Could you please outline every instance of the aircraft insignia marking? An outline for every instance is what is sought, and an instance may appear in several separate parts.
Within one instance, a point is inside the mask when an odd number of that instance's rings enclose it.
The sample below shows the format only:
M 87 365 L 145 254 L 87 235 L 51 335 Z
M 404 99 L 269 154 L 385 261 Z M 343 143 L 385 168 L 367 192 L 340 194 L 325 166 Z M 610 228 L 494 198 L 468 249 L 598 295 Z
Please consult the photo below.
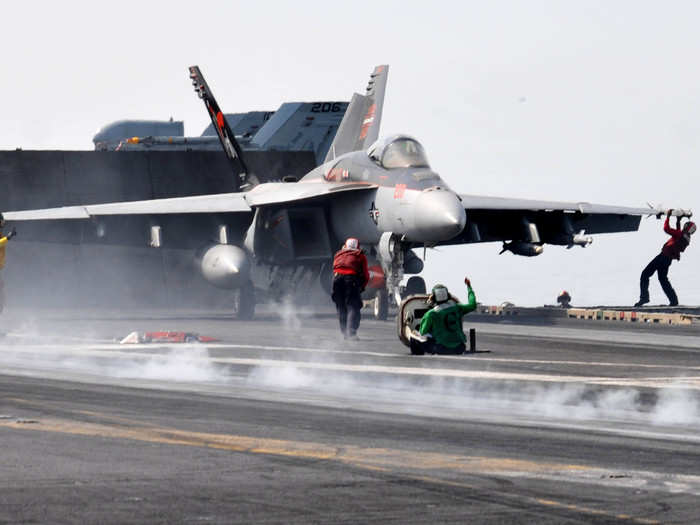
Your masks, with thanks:
M 360 140 L 366 138 L 368 131 L 374 120 L 376 109 L 376 103 L 370 106 L 366 114 L 364 119 L 359 137 Z
M 375 225 L 378 225 L 378 220 L 380 215 L 380 211 L 376 208 L 375 203 L 373 200 L 371 207 L 369 211 L 369 215 Z

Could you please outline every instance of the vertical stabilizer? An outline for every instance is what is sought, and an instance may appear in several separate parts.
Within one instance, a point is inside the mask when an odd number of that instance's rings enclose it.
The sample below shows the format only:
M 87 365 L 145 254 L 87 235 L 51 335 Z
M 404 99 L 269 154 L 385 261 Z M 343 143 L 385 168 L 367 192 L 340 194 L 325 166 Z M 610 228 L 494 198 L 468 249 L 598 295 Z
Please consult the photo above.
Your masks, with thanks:
M 346 153 L 365 149 L 378 139 L 389 65 L 381 65 L 376 67 L 371 75 L 364 95 L 354 94 L 350 104 L 341 123 L 338 131 L 325 159 L 326 162 Z
M 236 140 L 234 135 L 198 67 L 192 65 L 189 69 L 190 77 L 196 92 L 203 101 L 208 111 L 216 132 L 220 140 L 227 157 L 235 173 L 235 186 L 234 190 L 238 191 L 242 183 L 246 181 L 249 171 L 247 166 L 243 158 L 242 150 Z M 242 173 L 238 173 L 239 165 Z

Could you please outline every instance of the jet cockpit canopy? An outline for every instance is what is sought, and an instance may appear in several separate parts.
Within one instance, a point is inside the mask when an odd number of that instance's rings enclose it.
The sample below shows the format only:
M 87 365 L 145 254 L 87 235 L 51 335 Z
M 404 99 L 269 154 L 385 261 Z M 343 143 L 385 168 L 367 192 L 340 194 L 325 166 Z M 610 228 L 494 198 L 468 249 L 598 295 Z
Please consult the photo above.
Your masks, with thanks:
M 368 150 L 368 156 L 377 163 L 386 169 L 403 168 L 429 168 L 428 160 L 423 148 L 419 142 L 410 136 L 404 135 L 396 135 L 376 141 Z

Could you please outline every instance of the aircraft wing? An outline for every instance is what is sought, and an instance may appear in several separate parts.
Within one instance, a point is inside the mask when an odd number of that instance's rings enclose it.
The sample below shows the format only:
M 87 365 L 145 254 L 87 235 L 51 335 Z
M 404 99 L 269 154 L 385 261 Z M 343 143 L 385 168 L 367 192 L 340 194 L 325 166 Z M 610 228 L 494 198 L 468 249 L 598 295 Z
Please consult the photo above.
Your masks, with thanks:
M 325 163 L 341 155 L 350 152 L 366 149 L 378 139 L 389 65 L 380 65 L 375 67 L 367 87 L 365 95 L 354 94 L 325 159 Z
M 221 194 L 149 200 L 118 202 L 112 203 L 63 207 L 32 210 L 4 212 L 3 217 L 9 221 L 44 220 L 77 219 L 87 219 L 95 216 L 118 215 L 131 215 L 205 213 L 238 212 L 250 212 L 251 208 L 245 200 L 242 193 L 228 193 Z
M 650 208 L 638 208 L 575 202 L 545 201 L 469 195 L 460 195 L 467 217 L 467 225 L 462 233 L 443 244 L 454 244 L 501 241 L 519 241 L 550 244 L 569 245 L 574 244 L 574 236 L 583 230 L 587 234 L 594 234 L 637 231 L 642 216 L 655 214 L 657 210 Z
M 360 182 L 334 183 L 322 182 L 300 182 L 296 183 L 271 183 L 261 184 L 245 194 L 249 205 L 256 207 L 326 197 L 336 193 L 367 190 L 378 188 L 376 184 Z
M 4 218 L 9 221 L 87 219 L 98 216 L 140 215 L 181 214 L 232 213 L 239 212 L 251 212 L 254 207 L 297 202 L 315 198 L 319 198 L 340 192 L 373 189 L 377 185 L 352 182 L 337 184 L 322 182 L 299 183 L 268 183 L 259 185 L 249 192 L 242 192 L 185 197 L 75 206 L 19 211 L 3 212 Z

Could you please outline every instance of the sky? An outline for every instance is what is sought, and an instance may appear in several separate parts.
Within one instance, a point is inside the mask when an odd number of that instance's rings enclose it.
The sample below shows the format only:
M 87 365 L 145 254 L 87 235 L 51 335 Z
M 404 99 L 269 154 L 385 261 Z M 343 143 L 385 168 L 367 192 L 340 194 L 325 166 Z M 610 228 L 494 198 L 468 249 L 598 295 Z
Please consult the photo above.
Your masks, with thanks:
M 4 73 L 0 88 L 0 149 L 93 149 L 91 138 L 104 125 L 118 119 L 184 119 L 186 135 L 199 135 L 209 122 L 200 100 L 194 95 L 187 74 L 188 65 L 199 64 L 224 111 L 275 110 L 283 101 L 349 100 L 353 92 L 362 92 L 375 64 L 390 64 L 381 134 L 408 133 L 423 142 L 432 166 L 455 191 L 474 194 L 640 206 L 649 202 L 670 207 L 699 209 L 697 175 L 700 170 L 700 32 L 700 2 L 591 1 L 583 2 L 535 1 L 393 2 L 271 1 L 174 3 L 69 1 L 50 3 L 32 1 L 4 3 L 1 39 Z M 667 239 L 659 220 L 647 219 L 636 233 L 599 235 L 586 249 L 547 246 L 539 258 L 499 255 L 499 243 L 428 250 L 424 276 L 429 287 L 439 280 L 463 297 L 462 279 L 470 276 L 479 301 L 493 305 L 507 300 L 526 307 L 552 303 L 564 288 L 579 305 L 624 305 L 637 301 L 639 274 Z M 700 304 L 700 250 L 692 244 L 668 274 L 683 304 Z M 667 302 L 654 276 L 650 291 L 654 305 Z

